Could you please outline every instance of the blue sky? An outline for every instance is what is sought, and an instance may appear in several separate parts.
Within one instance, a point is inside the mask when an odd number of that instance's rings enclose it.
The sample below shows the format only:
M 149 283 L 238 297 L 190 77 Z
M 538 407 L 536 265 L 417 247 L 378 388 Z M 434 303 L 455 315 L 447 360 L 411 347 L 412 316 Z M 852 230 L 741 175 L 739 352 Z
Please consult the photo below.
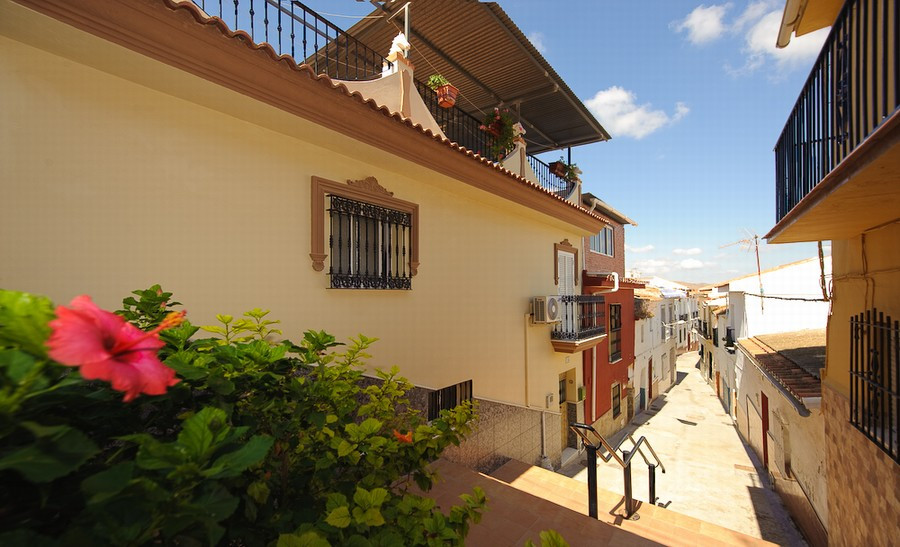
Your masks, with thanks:
M 500 1 L 501 6 L 613 136 L 611 141 L 573 148 L 571 155 L 583 172 L 584 189 L 598 196 L 639 223 L 626 231 L 626 268 L 637 273 L 690 282 L 715 282 L 755 271 L 755 255 L 738 245 L 719 248 L 754 233 L 762 236 L 775 224 L 773 147 L 828 31 L 797 38 L 784 51 L 773 48 L 784 2 L 765 0 L 706 3 L 677 0 L 614 1 L 610 0 L 569 0 L 550 3 L 543 0 Z M 344 29 L 354 21 L 337 15 L 363 15 L 373 8 L 368 2 L 320 0 L 306 3 Z M 768 245 L 761 241 L 762 269 L 816 255 L 815 244 Z

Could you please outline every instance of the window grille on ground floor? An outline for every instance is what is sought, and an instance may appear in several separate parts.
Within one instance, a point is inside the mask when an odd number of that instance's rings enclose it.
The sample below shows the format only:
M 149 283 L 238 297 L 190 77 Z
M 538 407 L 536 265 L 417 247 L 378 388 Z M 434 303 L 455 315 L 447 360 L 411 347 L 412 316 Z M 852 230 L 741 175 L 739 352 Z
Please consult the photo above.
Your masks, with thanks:
M 612 387 L 612 406 L 613 418 L 618 417 L 621 413 L 621 388 L 620 384 L 614 384 Z
M 873 308 L 850 318 L 850 422 L 895 461 L 900 462 L 898 423 L 900 419 L 900 391 L 897 386 L 900 373 L 900 324 Z
M 380 289 L 410 289 L 412 274 L 409 264 L 409 256 L 412 219 L 409 213 L 346 198 L 332 193 L 329 197 L 329 215 L 330 221 L 329 252 L 331 259 L 331 288 Z
M 466 401 L 471 401 L 473 398 L 473 383 L 471 379 L 458 384 L 446 387 L 432 392 L 428 394 L 428 420 L 430 421 L 439 417 L 442 410 L 451 410 Z

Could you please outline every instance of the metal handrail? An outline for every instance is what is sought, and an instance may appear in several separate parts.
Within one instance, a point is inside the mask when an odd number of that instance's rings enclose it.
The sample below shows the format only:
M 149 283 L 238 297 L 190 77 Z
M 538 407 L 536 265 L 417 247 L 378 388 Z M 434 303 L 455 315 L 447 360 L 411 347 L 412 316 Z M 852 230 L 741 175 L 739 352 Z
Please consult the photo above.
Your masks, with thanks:
M 658 464 L 664 474 L 666 469 L 646 438 L 642 436 L 636 442 L 629 432 L 614 448 L 591 425 L 579 423 L 571 423 L 569 428 L 579 436 L 588 452 L 588 503 L 589 515 L 593 518 L 598 518 L 597 495 L 597 455 L 607 463 L 614 459 L 623 468 L 626 519 L 639 519 L 635 512 L 634 500 L 632 494 L 631 467 L 631 461 L 636 454 L 640 454 L 648 467 L 649 489 L 649 502 L 655 504 L 657 499 L 655 481 L 655 470 Z M 627 439 L 633 444 L 631 451 L 622 450 L 624 458 L 619 456 L 617 451 Z M 646 445 L 656 463 L 652 464 L 640 447 Z M 593 433 L 599 442 L 595 444 L 589 438 L 587 433 Z M 601 447 L 607 451 L 606 455 L 597 452 Z
M 597 454 L 607 463 L 613 459 L 623 468 L 628 465 L 635 452 L 640 453 L 646 464 L 651 465 L 649 460 L 640 448 L 640 444 L 645 444 L 651 453 L 656 463 L 660 468 L 663 473 L 665 473 L 665 467 L 652 447 L 646 437 L 642 437 L 637 441 L 635 441 L 632 434 L 627 434 L 615 447 L 611 447 L 607 441 L 590 425 L 578 423 L 574 423 L 569 425 L 577 435 L 578 434 L 585 446 L 592 445 L 596 448 L 600 448 L 601 444 L 607 451 L 609 455 Z M 633 446 L 628 457 L 623 460 L 616 452 L 626 440 L 630 440 Z M 600 445 L 594 445 L 586 435 L 579 430 L 589 431 L 594 434 L 600 441 Z

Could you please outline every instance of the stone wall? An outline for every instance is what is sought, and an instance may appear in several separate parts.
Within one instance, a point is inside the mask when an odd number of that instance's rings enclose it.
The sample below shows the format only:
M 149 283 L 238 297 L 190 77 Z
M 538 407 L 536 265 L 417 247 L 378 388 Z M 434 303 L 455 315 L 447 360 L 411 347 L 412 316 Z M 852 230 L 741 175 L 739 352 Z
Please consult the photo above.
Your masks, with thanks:
M 826 437 L 829 523 L 828 528 L 829 544 L 838 546 L 879 545 L 897 544 L 900 532 L 900 466 L 850 424 L 849 400 L 823 383 L 823 407 L 825 415 L 825 433 Z
M 452 446 L 444 450 L 443 457 L 448 460 L 488 474 L 511 458 L 533 465 L 541 465 L 541 411 L 475 398 L 479 406 L 478 418 L 473 427 L 472 436 L 458 447 Z M 555 469 L 561 465 L 561 427 L 559 415 L 547 412 L 545 422 L 547 456 Z

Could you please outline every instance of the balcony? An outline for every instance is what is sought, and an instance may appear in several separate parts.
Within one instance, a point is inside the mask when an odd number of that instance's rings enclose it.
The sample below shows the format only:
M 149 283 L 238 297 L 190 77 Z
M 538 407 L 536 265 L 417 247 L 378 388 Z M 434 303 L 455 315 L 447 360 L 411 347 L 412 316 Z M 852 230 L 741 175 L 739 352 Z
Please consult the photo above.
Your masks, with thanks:
M 900 206 L 900 194 L 895 187 L 900 171 L 900 114 L 900 54 L 900 10 L 891 0 L 847 0 L 836 18 L 830 33 L 776 144 L 776 225 L 766 237 L 775 243 L 849 238 L 870 227 L 892 220 Z
M 348 82 L 368 82 L 380 78 L 384 70 L 393 66 L 377 50 L 332 23 L 298 1 L 258 0 L 231 0 L 225 3 L 212 0 L 192 0 L 209 15 L 219 17 L 232 29 L 247 32 L 255 43 L 268 43 L 280 55 L 290 55 L 298 62 L 307 65 L 317 73 Z M 493 135 L 479 129 L 481 119 L 456 106 L 445 108 L 439 106 L 435 92 L 422 81 L 416 79 L 414 84 L 429 112 L 447 139 L 498 163 L 501 159 L 490 154 Z M 565 199 L 572 196 L 576 184 L 550 172 L 550 166 L 530 154 L 521 166 L 503 164 L 505 168 L 528 179 L 552 193 Z M 582 137 L 587 142 L 609 138 L 601 128 L 600 135 Z M 390 40 L 385 41 L 366 35 L 387 51 Z M 560 148 L 542 143 L 535 149 L 539 152 Z M 543 139 L 551 137 L 547 132 L 534 130 Z
M 560 297 L 561 311 L 561 321 L 555 324 L 551 334 L 551 342 L 555 351 L 570 354 L 594 347 L 606 337 L 606 310 L 605 297 L 601 295 L 567 295 Z

